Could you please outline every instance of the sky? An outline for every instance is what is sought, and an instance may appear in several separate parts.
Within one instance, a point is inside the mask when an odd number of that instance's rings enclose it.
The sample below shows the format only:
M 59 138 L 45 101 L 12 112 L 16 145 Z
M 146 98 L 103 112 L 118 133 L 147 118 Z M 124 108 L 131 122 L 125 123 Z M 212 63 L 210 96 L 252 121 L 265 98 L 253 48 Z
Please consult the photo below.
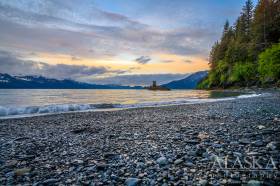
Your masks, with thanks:
M 185 76 L 190 73 L 208 69 L 208 58 L 211 47 L 220 37 L 225 21 L 229 20 L 232 24 L 240 12 L 246 0 L 131 0 L 0 0 L 0 73 L 8 73 L 14 75 L 40 75 L 52 78 L 63 79 L 72 79 L 80 81 L 101 84 L 146 85 L 155 79 L 160 83 L 165 83 Z

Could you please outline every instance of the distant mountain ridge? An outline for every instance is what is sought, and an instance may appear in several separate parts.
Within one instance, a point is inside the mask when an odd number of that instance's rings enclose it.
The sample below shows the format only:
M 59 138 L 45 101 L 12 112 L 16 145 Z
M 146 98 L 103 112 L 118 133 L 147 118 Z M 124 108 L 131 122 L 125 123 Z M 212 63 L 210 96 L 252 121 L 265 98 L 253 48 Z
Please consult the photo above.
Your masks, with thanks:
M 101 85 L 85 83 L 67 79 L 61 80 L 54 79 L 41 76 L 14 76 L 7 74 L 1 74 L 0 72 L 0 89 L 142 89 L 142 87 L 140 86 L 132 86 L 110 85 Z
M 209 71 L 198 71 L 200 72 L 196 72 L 192 74 L 191 74 L 185 78 L 180 80 L 172 81 L 166 84 L 160 85 L 166 87 L 170 89 L 193 89 L 197 87 L 198 83 L 204 79 L 207 76 L 208 72 Z

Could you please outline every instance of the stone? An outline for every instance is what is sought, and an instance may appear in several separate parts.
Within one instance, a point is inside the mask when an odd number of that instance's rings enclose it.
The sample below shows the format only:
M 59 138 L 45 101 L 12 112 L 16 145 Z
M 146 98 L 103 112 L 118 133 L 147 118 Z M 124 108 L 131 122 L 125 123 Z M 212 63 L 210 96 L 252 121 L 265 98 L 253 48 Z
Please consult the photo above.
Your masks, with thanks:
M 256 127 L 260 130 L 266 128 L 264 125 L 259 125 Z
M 222 148 L 224 146 L 221 144 L 214 143 L 213 145 L 212 143 L 212 147 L 217 148 Z
M 15 176 L 15 172 L 13 171 L 11 171 L 7 173 L 4 175 L 7 177 L 14 177 Z
M 242 144 L 246 144 L 244 145 L 249 144 L 251 143 L 249 139 L 243 138 L 245 139 L 241 139 L 238 141 Z
M 174 164 L 177 165 L 182 163 L 184 161 L 182 159 L 178 159 L 174 161 Z
M 208 180 L 201 179 L 203 180 L 199 180 L 199 185 L 202 186 L 206 186 L 208 182 L 206 181 Z
M 60 181 L 60 179 L 56 179 L 53 178 L 49 179 L 48 179 L 44 181 L 43 182 L 44 185 L 53 185 L 55 183 Z
M 140 178 L 142 178 L 146 175 L 144 173 L 140 173 L 138 176 Z
M 230 145 L 239 145 L 239 142 L 237 141 L 234 141 L 230 142 Z
M 253 144 L 254 146 L 259 147 L 264 146 L 264 144 L 262 140 L 256 140 L 258 141 L 254 141 Z
M 247 184 L 247 186 L 260 186 L 261 184 L 261 182 L 256 180 L 250 180 Z
M 129 186 L 135 186 L 139 183 L 139 179 L 135 178 L 127 178 L 125 182 L 126 185 Z
M 30 172 L 32 170 L 29 168 L 20 168 L 22 169 L 17 169 L 14 171 L 16 176 L 21 176 Z
M 18 161 L 16 160 L 9 160 L 5 163 L 5 167 L 13 167 L 17 165 Z
M 271 150 L 276 150 L 277 148 L 278 147 L 276 142 L 271 142 L 267 144 L 266 147 L 267 148 Z
M 166 157 L 163 156 L 159 158 L 155 161 L 158 163 L 158 164 L 163 166 L 164 165 L 168 164 L 168 162 L 166 158 Z
M 115 153 L 105 153 L 104 156 L 104 158 L 109 159 L 111 159 L 117 156 L 117 154 Z
M 276 122 L 280 122 L 280 118 L 275 117 L 273 121 Z
M 108 165 L 105 163 L 96 163 L 96 169 L 100 171 L 107 169 Z
M 233 152 L 233 155 L 237 157 L 242 157 L 242 153 L 237 152 Z
M 209 138 L 209 137 L 208 133 L 204 132 L 200 132 L 197 137 L 201 140 L 203 140 Z
M 75 164 L 79 164 L 77 165 L 82 164 L 85 162 L 83 160 L 76 159 L 71 163 Z
M 197 140 L 187 140 L 184 142 L 191 144 L 198 144 L 201 143 Z
M 186 162 L 185 164 L 187 167 L 191 167 L 195 165 L 191 162 Z

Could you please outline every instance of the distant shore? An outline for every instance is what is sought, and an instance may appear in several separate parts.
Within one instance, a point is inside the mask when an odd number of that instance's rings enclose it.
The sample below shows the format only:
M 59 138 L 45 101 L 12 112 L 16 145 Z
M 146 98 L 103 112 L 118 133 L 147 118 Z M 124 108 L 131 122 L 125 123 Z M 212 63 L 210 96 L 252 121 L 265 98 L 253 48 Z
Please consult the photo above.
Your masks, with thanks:
M 97 185 L 160 185 L 165 184 L 184 185 L 199 184 L 204 185 L 208 184 L 260 183 L 274 184 L 279 183 L 280 142 L 280 92 L 273 92 L 270 96 L 266 96 L 198 104 L 122 110 L 111 112 L 80 112 L 4 120 L 0 120 L 0 185 L 31 184 L 40 185 L 89 185 L 93 183 Z M 216 157 L 222 157 L 227 155 L 231 158 L 238 157 L 243 164 L 243 157 L 253 156 L 265 157 L 258 162 L 265 163 L 268 156 L 276 162 L 276 168 L 272 172 L 274 177 L 269 178 L 258 176 L 252 178 L 249 171 L 243 171 L 239 176 L 228 170 L 218 171 L 213 165 Z

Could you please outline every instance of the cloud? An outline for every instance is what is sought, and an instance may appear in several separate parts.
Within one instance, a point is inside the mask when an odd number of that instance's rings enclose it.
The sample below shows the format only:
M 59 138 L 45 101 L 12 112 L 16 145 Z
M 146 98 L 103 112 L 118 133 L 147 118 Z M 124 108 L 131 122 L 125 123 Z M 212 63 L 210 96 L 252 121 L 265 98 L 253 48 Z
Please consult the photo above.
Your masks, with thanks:
M 30 3 L 11 1 L 0 2 L 0 33 L 1 31 L 0 40 L 2 47 L 39 52 L 48 52 L 72 55 L 73 56 L 80 56 L 100 58 L 109 57 L 115 57 L 122 53 L 127 53 L 133 55 L 140 55 L 144 53 L 148 55 L 155 53 L 162 52 L 181 55 L 194 55 L 201 54 L 207 57 L 210 46 L 217 37 L 218 33 L 212 31 L 202 27 L 173 29 L 174 30 L 161 30 L 132 19 L 126 16 L 102 10 L 95 7 L 91 2 L 86 0 L 79 4 L 75 1 L 51 1 L 31 0 Z M 35 7 L 30 10 L 30 6 Z
M 149 62 L 150 60 L 151 62 L 151 58 L 148 56 L 142 56 L 134 60 L 140 64 L 145 64 Z
M 170 63 L 174 62 L 174 60 L 170 60 L 166 59 L 168 60 L 161 60 L 162 63 Z
M 84 78 L 83 80 L 91 83 L 102 84 L 111 84 L 130 85 L 136 85 L 147 86 L 151 84 L 153 80 L 154 81 L 157 81 L 158 84 L 162 84 L 170 82 L 170 81 L 182 79 L 188 75 L 189 74 L 138 74 L 136 75 L 119 75 L 110 77 L 102 78 Z
M 71 59 L 73 61 L 78 61 L 82 59 L 76 56 L 72 56 Z
M 124 72 L 112 71 L 108 68 L 102 67 L 91 67 L 83 65 L 69 65 L 61 64 L 51 65 L 47 63 L 19 59 L 16 55 L 9 52 L 4 51 L 0 51 L 0 73 L 6 73 L 16 75 L 40 75 L 53 78 L 64 79 L 66 78 L 75 79 L 88 76 L 98 75 L 102 75 L 108 73 L 112 73 L 119 74 Z
M 188 63 L 192 63 L 194 61 L 187 59 L 182 62 Z
M 127 26 L 135 28 L 141 28 L 145 25 L 129 18 L 123 15 L 102 10 L 96 7 L 94 1 L 90 0 L 84 0 L 80 2 L 73 0 L 62 1 L 50 0 L 46 1 L 42 0 L 28 0 L 28 2 L 15 0 L 15 1 L 0 1 L 0 7 L 2 14 L 6 14 L 6 16 L 21 22 L 26 23 L 26 20 L 30 20 L 34 22 L 39 21 L 51 23 L 58 21 L 64 25 L 71 22 L 86 25 L 112 26 Z

